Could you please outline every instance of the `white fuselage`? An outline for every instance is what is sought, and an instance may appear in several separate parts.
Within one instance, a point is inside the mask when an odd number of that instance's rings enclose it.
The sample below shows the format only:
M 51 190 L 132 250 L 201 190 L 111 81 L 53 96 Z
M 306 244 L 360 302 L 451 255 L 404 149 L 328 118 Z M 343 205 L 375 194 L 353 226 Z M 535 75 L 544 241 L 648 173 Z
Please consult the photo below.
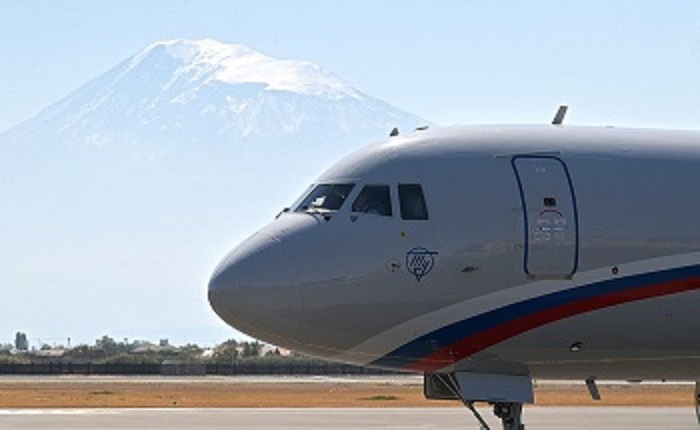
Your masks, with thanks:
M 700 161 L 700 133 L 549 126 L 482 126 L 420 131 L 365 148 L 339 162 L 320 177 L 308 196 L 235 249 L 218 267 L 209 287 L 211 305 L 225 321 L 250 335 L 275 344 L 333 360 L 389 368 L 431 372 L 464 371 L 521 374 L 550 378 L 697 379 L 700 375 Z M 390 205 L 370 211 L 362 204 L 369 195 Z M 426 213 L 409 207 L 417 194 L 423 199 Z M 342 199 L 340 207 L 331 199 L 336 193 Z

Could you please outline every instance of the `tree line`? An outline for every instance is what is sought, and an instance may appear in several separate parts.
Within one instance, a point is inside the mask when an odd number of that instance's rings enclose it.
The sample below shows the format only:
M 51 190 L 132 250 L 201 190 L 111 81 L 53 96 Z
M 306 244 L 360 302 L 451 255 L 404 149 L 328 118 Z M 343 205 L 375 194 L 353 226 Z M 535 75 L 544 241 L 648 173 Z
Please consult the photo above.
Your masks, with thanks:
M 93 345 L 81 344 L 71 347 L 60 345 L 52 346 L 44 343 L 37 348 L 31 348 L 25 332 L 17 332 L 13 344 L 0 344 L 0 363 L 30 363 L 44 360 L 82 362 L 131 363 L 162 363 L 167 360 L 184 362 L 229 363 L 251 360 L 316 360 L 296 354 L 256 341 L 240 341 L 230 339 L 211 348 L 206 348 L 192 343 L 181 346 L 172 346 L 165 338 L 156 343 L 140 340 L 128 340 L 118 341 L 109 336 L 105 335 L 95 341 Z

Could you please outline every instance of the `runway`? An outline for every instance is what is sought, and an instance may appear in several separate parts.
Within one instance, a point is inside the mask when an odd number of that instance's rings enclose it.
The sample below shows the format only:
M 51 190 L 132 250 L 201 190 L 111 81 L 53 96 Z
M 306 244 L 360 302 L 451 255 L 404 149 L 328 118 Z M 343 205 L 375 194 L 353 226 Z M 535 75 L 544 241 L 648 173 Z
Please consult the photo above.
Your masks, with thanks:
M 300 429 L 328 429 L 349 430 L 372 429 L 397 430 L 480 429 L 469 412 L 460 408 L 412 408 L 348 409 L 344 408 L 308 409 L 272 408 L 268 409 L 13 409 L 0 410 L 0 429 L 36 429 L 48 430 L 89 429 L 103 430 L 120 429 L 169 429 L 173 430 L 196 429 L 263 429 L 267 430 Z M 599 428 L 618 430 L 647 429 L 698 429 L 694 411 L 690 408 L 608 407 L 530 407 L 525 410 L 525 423 L 528 430 L 544 429 L 551 430 L 564 428 L 569 430 Z M 480 410 L 491 424 L 493 430 L 501 428 L 486 409 Z

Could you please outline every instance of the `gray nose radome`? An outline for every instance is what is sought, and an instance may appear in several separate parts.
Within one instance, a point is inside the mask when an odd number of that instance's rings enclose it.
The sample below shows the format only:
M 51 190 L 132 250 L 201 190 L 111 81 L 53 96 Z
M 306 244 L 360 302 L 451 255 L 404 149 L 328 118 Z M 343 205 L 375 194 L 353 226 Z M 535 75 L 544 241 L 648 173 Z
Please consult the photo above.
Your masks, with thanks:
M 272 237 L 262 234 L 258 234 L 243 243 L 224 259 L 215 272 L 209 284 L 209 301 L 215 312 L 226 322 L 235 328 L 253 337 L 280 345 L 280 339 L 293 336 L 301 319 L 301 292 L 298 277 L 290 258 L 286 254 L 284 244 Z

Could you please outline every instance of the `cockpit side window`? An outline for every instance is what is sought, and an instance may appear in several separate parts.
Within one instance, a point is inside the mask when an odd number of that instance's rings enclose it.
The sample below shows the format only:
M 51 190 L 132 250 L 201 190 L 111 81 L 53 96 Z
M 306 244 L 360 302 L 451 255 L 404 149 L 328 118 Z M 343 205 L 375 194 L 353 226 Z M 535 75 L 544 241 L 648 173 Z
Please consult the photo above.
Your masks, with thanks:
M 359 194 L 353 203 L 352 208 L 353 212 L 367 213 L 390 217 L 392 216 L 392 210 L 389 185 L 366 185 Z
M 398 188 L 400 204 L 401 216 L 403 220 L 428 220 L 428 212 L 422 188 L 420 184 L 399 184 Z
M 318 210 L 323 211 L 336 211 L 340 209 L 347 197 L 353 189 L 354 184 L 320 184 L 315 187 L 301 202 L 294 210 L 296 212 L 302 212 Z

